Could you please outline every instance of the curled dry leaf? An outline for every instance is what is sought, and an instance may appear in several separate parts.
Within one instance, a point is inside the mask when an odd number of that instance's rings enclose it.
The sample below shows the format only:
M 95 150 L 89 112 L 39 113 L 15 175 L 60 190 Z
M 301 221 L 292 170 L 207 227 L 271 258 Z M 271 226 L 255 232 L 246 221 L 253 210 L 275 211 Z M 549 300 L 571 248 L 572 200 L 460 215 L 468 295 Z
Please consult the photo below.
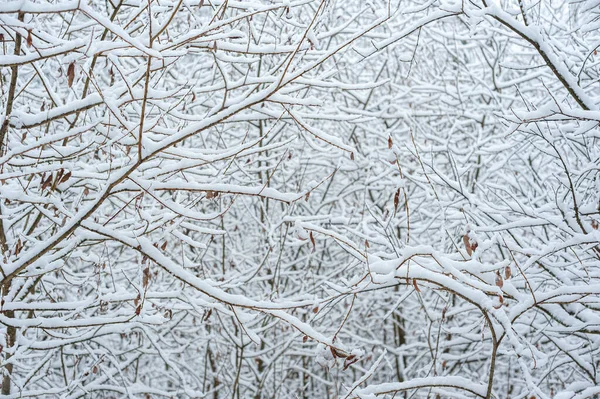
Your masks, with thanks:
M 504 287 L 503 286 L 503 281 L 502 276 L 501 276 L 499 271 L 496 272 L 495 284 L 500 288 Z
M 510 266 L 506 266 L 504 272 L 504 276 L 505 280 L 511 279 L 512 273 Z
M 312 231 L 310 231 L 309 235 L 311 243 L 312 243 L 313 249 L 312 247 L 312 252 L 315 252 L 316 248 L 316 244 L 314 236 Z
M 144 288 L 147 288 L 149 283 L 150 276 L 150 272 L 149 267 L 146 267 L 143 272 L 143 284 L 142 284 Z
M 75 66 L 74 62 L 73 62 L 69 64 L 67 72 L 68 84 L 69 87 L 73 87 L 72 86 L 75 76 Z
M 421 291 L 417 283 L 417 280 L 415 279 L 413 279 L 413 285 L 415 289 L 417 292 L 421 292 Z
M 463 236 L 463 242 L 465 246 L 467 252 L 469 256 L 471 256 L 478 246 L 477 242 L 476 242 L 470 237 L 468 233 Z
M 388 139 L 388 149 L 392 149 L 393 145 L 393 142 L 391 136 L 389 136 Z
M 59 181 L 59 183 L 64 183 L 69 180 L 72 175 L 72 173 L 73 172 L 69 171 L 65 174 L 63 175 Z
M 355 355 L 351 355 L 347 357 L 344 363 L 343 371 L 344 370 L 345 370 L 351 365 L 357 362 L 358 360 L 358 359 Z

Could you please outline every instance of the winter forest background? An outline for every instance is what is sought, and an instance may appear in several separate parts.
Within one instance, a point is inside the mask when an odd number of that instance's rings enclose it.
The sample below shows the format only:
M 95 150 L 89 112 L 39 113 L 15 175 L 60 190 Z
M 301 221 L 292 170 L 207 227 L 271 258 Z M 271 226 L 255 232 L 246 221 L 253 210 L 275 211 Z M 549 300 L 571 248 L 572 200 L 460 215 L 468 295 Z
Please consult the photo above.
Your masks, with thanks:
M 600 0 L 289 0 L 275 1 L 183 0 L 4 0 L 0 2 L 0 279 L 0 344 L 1 396 L 5 398 L 472 398 L 579 399 L 600 397 L 600 4 Z

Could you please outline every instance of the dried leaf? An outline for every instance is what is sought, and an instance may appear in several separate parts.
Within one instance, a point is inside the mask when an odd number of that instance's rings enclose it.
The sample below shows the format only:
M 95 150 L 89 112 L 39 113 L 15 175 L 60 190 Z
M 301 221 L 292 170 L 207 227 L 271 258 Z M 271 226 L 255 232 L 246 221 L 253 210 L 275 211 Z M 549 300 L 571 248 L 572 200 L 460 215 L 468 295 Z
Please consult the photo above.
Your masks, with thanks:
M 343 370 L 345 370 L 351 365 L 357 362 L 359 360 L 354 355 L 350 355 L 345 361 L 344 365 Z
M 67 172 L 60 180 L 59 183 L 64 183 L 69 180 L 69 179 L 72 175 L 71 171 Z
M 354 161 L 354 152 L 351 152 L 350 155 L 350 160 Z
M 48 177 L 47 177 L 45 181 L 42 181 L 41 189 L 44 190 L 51 185 L 53 177 L 53 175 L 51 172 Z
M 308 340 L 308 336 L 304 335 L 303 339 L 303 343 L 306 343 Z
M 310 191 L 306 193 L 305 197 L 305 201 L 308 201 L 310 196 Z
M 135 314 L 139 316 L 141 312 L 141 308 L 142 308 L 141 304 L 137 306 L 135 312 Z
M 365 246 L 366 248 L 370 248 L 370 245 L 368 240 L 365 240 Z
M 463 236 L 463 242 L 465 246 L 467 252 L 470 257 L 477 248 L 479 244 L 473 240 L 474 239 L 470 237 L 468 233 Z
M 394 196 L 394 213 L 395 213 L 398 207 L 399 203 L 400 189 L 397 189 L 397 190 Z
M 467 252 L 470 257 L 472 255 L 472 251 L 470 243 L 470 239 L 468 235 L 466 233 L 463 237 L 463 242 L 465 246 Z
M 30 47 L 32 46 L 32 30 L 30 29 L 28 29 L 28 35 L 26 40 L 27 42 L 27 46 Z
M 421 292 L 421 291 L 417 283 L 417 280 L 415 279 L 413 279 L 413 285 L 415 289 L 417 292 Z
M 143 272 L 143 284 L 142 284 L 144 289 L 148 287 L 150 276 L 150 272 L 149 267 L 146 267 Z
M 330 351 L 332 354 L 335 360 L 337 357 L 336 352 L 333 347 L 330 347 Z
M 15 246 L 15 250 L 14 253 L 17 257 L 23 248 L 23 244 L 20 238 L 19 238 Z
M 499 271 L 496 272 L 495 284 L 500 288 L 504 287 L 503 286 L 503 281 L 502 276 L 501 276 Z
M 506 266 L 504 272 L 504 278 L 507 280 L 511 278 L 512 274 L 512 272 L 510 266 Z
M 313 235 L 313 233 L 314 232 L 310 231 L 309 235 L 311 243 L 312 243 L 313 247 L 312 252 L 315 252 L 316 248 L 316 244 L 315 239 Z
M 318 313 L 319 309 L 318 305 L 317 307 L 314 307 L 312 311 L 314 312 L 312 313 L 316 313 L 314 314 Z
M 71 87 L 73 83 L 75 76 L 75 66 L 74 62 L 73 62 L 69 64 L 67 72 L 68 84 L 69 87 Z
M 391 149 L 392 149 L 393 145 L 393 142 L 391 136 L 389 136 L 388 139 L 388 148 Z
M 163 252 L 167 247 L 167 241 L 166 241 L 160 246 L 162 247 L 160 247 Z
M 330 347 L 330 351 L 331 351 L 335 359 L 336 358 L 347 358 L 348 356 L 343 352 L 339 351 L 335 348 L 334 347 Z

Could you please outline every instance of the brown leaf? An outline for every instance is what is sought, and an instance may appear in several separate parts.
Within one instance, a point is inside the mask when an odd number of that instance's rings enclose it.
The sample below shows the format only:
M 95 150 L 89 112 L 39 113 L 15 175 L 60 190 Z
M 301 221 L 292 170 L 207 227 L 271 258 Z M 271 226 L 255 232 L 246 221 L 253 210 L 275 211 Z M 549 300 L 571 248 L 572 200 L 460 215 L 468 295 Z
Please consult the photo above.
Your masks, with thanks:
M 68 82 L 68 86 L 71 87 L 73 83 L 75 76 L 75 66 L 74 62 L 73 62 L 69 64 L 67 72 Z
M 312 311 L 314 312 L 312 313 L 316 313 L 314 314 L 318 313 L 319 309 L 318 305 L 317 307 L 314 307 Z
M 398 207 L 399 203 L 400 189 L 397 189 L 397 190 L 394 196 L 394 213 L 395 213 Z
M 330 349 L 335 359 L 336 358 L 346 358 L 349 356 L 344 353 L 340 351 L 339 351 L 335 348 L 334 347 L 330 347 Z
M 467 252 L 470 257 L 472 255 L 472 251 L 471 247 L 470 240 L 469 236 L 466 233 L 463 237 L 463 242 L 465 246 Z
M 53 175 L 51 172 L 48 177 L 47 177 L 45 181 L 42 181 L 42 184 L 41 189 L 44 190 L 51 185 L 53 177 Z
M 389 136 L 388 139 L 388 148 L 391 149 L 392 149 L 393 145 L 393 142 L 391 136 Z
M 14 253 L 17 257 L 18 256 L 23 247 L 23 244 L 20 238 L 19 238 L 15 246 L 15 251 Z
M 504 276 L 506 280 L 510 279 L 512 275 L 512 272 L 510 266 L 506 266 L 504 272 Z
M 160 247 L 163 252 L 167 247 L 167 241 L 166 241 L 160 246 L 162 247 Z
M 305 197 L 305 201 L 308 201 L 310 196 L 310 191 L 306 193 Z
M 365 240 L 365 246 L 366 248 L 370 248 L 370 244 L 368 240 Z
M 308 339 L 308 336 L 304 335 L 303 339 L 303 343 L 306 343 Z
M 504 287 L 503 286 L 503 281 L 502 276 L 501 276 L 499 271 L 496 272 L 495 284 L 500 288 Z
M 69 180 L 72 175 L 72 173 L 73 172 L 69 171 L 60 179 L 59 183 L 64 183 Z
M 417 280 L 415 279 L 413 279 L 413 285 L 415 289 L 417 292 L 421 292 L 421 291 L 417 283 Z
M 208 190 L 206 194 L 206 198 L 209 199 L 211 199 L 215 197 L 216 196 L 214 192 L 210 190 Z
M 351 365 L 357 362 L 359 360 L 353 355 L 351 355 L 347 357 L 344 364 L 343 370 L 345 370 Z
M 316 248 L 316 245 L 315 240 L 313 234 L 313 233 L 314 232 L 310 231 L 309 235 L 311 243 L 312 243 L 313 247 L 312 252 L 315 252 Z
M 350 160 L 354 161 L 354 154 L 352 151 L 350 154 Z
M 141 304 L 137 306 L 135 312 L 135 314 L 139 316 L 141 312 L 142 307 Z
M 30 47 L 32 46 L 32 30 L 30 29 L 28 29 L 28 35 L 26 40 L 27 42 L 27 46 Z
M 59 182 L 60 182 L 60 180 L 64 174 L 64 170 L 62 167 L 58 172 L 56 177 L 56 181 Z
M 143 284 L 142 284 L 144 288 L 148 288 L 147 287 L 149 283 L 150 276 L 150 272 L 149 267 L 146 267 L 143 272 Z

